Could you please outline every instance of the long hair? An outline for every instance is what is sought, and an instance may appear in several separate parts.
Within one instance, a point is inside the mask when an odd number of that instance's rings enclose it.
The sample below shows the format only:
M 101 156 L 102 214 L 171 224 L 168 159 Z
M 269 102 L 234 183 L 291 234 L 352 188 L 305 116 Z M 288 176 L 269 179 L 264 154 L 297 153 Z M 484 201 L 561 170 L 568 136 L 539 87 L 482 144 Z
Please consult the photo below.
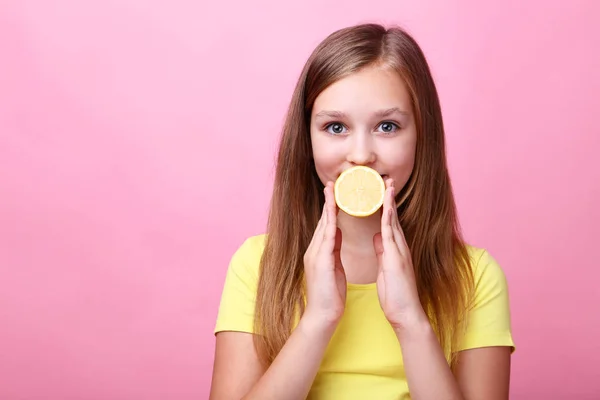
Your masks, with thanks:
M 429 67 L 420 47 L 408 33 L 399 27 L 386 28 L 376 24 L 362 24 L 336 31 L 319 44 L 305 64 L 293 94 L 284 125 L 279 149 L 264 250 L 260 264 L 255 317 L 255 345 L 260 359 L 266 366 L 270 365 L 289 337 L 298 317 L 304 311 L 303 258 L 319 219 L 324 202 L 323 185 L 317 175 L 311 152 L 310 115 L 316 97 L 332 83 L 368 66 L 380 65 L 392 68 L 399 73 L 409 89 L 417 128 L 417 144 L 413 173 L 397 197 L 398 215 L 412 255 L 419 297 L 450 365 L 454 365 L 456 352 L 470 298 L 473 279 L 467 246 L 461 236 L 446 162 L 444 132 L 441 109 L 437 92 Z

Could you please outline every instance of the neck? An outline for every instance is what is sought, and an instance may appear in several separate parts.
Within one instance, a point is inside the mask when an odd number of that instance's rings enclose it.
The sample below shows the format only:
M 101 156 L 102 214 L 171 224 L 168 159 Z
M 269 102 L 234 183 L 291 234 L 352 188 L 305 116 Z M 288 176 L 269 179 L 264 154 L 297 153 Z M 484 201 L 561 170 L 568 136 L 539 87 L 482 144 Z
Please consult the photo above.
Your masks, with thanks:
M 342 261 L 348 282 L 362 284 L 375 282 L 377 276 L 377 263 L 373 243 L 373 236 L 381 230 L 381 211 L 371 216 L 361 218 L 353 217 L 340 210 L 337 220 L 338 226 L 342 232 L 342 246 L 341 255 Z
M 373 236 L 377 233 L 381 231 L 381 212 L 377 212 L 371 216 L 358 218 L 351 216 L 340 210 L 337 217 L 338 225 L 342 232 L 343 244 L 353 251 L 360 251 L 364 249 L 370 252 L 373 246 Z

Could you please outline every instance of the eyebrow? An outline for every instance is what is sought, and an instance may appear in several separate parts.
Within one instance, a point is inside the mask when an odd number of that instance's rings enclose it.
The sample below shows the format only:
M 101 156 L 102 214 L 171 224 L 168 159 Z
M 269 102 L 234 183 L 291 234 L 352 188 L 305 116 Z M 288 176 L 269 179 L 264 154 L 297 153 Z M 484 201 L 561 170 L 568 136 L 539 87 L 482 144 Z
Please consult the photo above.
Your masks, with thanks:
M 373 116 L 381 118 L 384 118 L 394 114 L 408 115 L 409 113 L 400 109 L 396 107 L 392 107 L 394 108 L 385 109 L 374 112 Z M 335 111 L 323 110 L 315 115 L 315 119 L 326 117 L 337 118 L 345 118 L 347 115 L 343 112 L 339 111 Z

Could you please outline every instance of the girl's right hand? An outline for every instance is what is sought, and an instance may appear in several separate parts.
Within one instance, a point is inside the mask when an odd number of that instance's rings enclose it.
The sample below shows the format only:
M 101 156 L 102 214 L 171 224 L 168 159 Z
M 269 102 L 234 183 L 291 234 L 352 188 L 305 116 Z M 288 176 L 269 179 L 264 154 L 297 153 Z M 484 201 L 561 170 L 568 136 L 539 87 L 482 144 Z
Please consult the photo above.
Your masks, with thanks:
M 307 304 L 304 316 L 326 327 L 336 326 L 344 312 L 347 286 L 345 273 L 341 262 L 340 253 L 342 240 L 341 231 L 337 226 L 337 206 L 334 199 L 333 182 L 328 182 L 324 189 L 325 201 L 322 214 L 309 245 L 304 256 L 304 267 L 307 289 Z

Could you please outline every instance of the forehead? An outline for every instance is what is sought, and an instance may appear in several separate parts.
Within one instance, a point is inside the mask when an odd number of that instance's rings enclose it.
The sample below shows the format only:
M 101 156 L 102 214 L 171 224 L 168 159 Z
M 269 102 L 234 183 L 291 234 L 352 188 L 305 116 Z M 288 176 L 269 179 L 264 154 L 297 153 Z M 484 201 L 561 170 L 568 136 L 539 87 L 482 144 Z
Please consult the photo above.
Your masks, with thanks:
M 407 112 L 411 111 L 411 101 L 407 86 L 404 81 L 397 72 L 389 68 L 379 67 L 369 67 L 336 81 L 319 94 L 314 103 L 312 112 L 313 116 L 321 110 L 332 110 L 355 114 L 372 110 L 396 107 Z

